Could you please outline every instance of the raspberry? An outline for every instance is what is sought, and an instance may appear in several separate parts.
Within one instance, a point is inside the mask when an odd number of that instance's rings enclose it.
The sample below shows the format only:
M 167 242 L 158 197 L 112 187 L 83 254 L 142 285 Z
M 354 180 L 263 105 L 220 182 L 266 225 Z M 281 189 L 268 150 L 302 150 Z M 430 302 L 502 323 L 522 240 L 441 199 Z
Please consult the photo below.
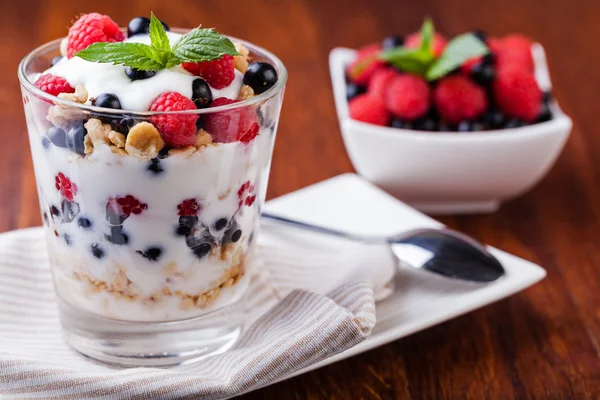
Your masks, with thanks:
M 256 199 L 256 195 L 252 194 L 255 188 L 250 181 L 246 181 L 238 190 L 239 207 L 242 207 L 242 205 L 251 206 L 253 205 Z
M 436 107 L 442 119 L 451 124 L 457 124 L 464 120 L 470 120 L 475 118 L 482 114 L 487 108 L 487 99 L 485 90 L 464 76 L 456 75 L 447 77 L 441 80 L 435 89 L 433 95 L 433 99 Z
M 228 86 L 235 79 L 235 70 L 233 62 L 233 57 L 230 55 L 224 55 L 221 59 L 210 61 L 194 63 L 189 62 L 181 64 L 185 69 L 194 75 L 202 77 L 212 87 L 216 89 L 222 89 Z
M 386 126 L 390 120 L 390 116 L 385 106 L 383 99 L 374 94 L 366 93 L 367 94 L 362 94 L 352 99 L 349 103 L 349 114 L 352 119 L 372 124 Z
M 430 103 L 430 90 L 426 81 L 422 78 L 415 75 L 407 74 L 403 74 L 393 78 L 390 82 L 384 98 L 387 110 L 398 118 L 406 120 L 414 120 L 425 115 L 429 109 Z
M 205 114 L 203 118 L 204 129 L 213 136 L 213 141 L 220 143 L 227 143 L 237 141 L 248 143 L 254 139 L 259 133 L 259 127 L 257 114 L 251 107 L 243 107 L 230 110 Z M 221 97 L 214 100 L 210 106 L 211 108 L 236 103 L 240 101 Z
M 55 178 L 55 186 L 58 191 L 69 201 L 73 201 L 74 196 L 77 192 L 77 186 L 73 183 L 72 183 L 70 179 L 66 177 L 63 173 L 59 172 Z
M 507 116 L 524 120 L 530 122 L 535 120 L 538 116 L 543 95 L 532 73 L 515 67 L 508 67 L 498 71 L 496 79 L 492 87 L 494 98 L 498 106 Z
M 138 199 L 131 195 L 127 195 L 123 197 L 110 198 L 108 202 L 107 207 L 118 212 L 121 215 L 128 217 L 132 214 L 138 215 L 148 208 L 147 204 L 140 202 Z
M 438 33 L 435 33 L 432 42 L 431 46 L 434 56 L 439 57 L 443 52 L 447 44 L 445 37 Z M 404 42 L 404 46 L 408 48 L 418 48 L 421 43 L 420 32 L 416 32 L 406 37 Z
M 399 74 L 393 69 L 391 68 L 378 69 L 380 70 L 375 71 L 369 83 L 368 89 L 369 93 L 370 93 L 383 99 L 385 91 L 387 90 L 388 85 L 392 78 Z
M 507 35 L 499 41 L 495 52 L 496 58 L 496 64 L 498 69 L 502 69 L 506 67 L 513 67 L 520 68 L 529 72 L 533 72 L 534 66 L 533 57 L 531 51 L 531 40 L 522 35 L 515 35 Z
M 74 93 L 75 89 L 63 78 L 50 74 L 44 74 L 39 77 L 34 83 L 34 85 L 41 90 L 52 95 L 56 96 L 61 93 Z
M 124 40 L 125 36 L 116 23 L 108 16 L 97 13 L 92 13 L 81 16 L 69 29 L 67 40 L 67 57 L 72 58 L 77 52 L 86 48 L 92 43 L 101 42 L 120 42 Z
M 178 210 L 178 215 L 181 216 L 190 217 L 197 216 L 200 211 L 201 211 L 202 207 L 198 203 L 196 199 L 192 198 L 185 200 L 177 206 Z
M 156 115 L 151 117 L 150 120 L 154 124 L 161 134 L 166 143 L 174 147 L 185 147 L 195 144 L 197 127 L 196 122 L 199 116 L 197 114 L 190 113 L 182 115 Z M 154 99 L 150 106 L 149 111 L 174 111 L 195 110 L 196 107 L 193 101 L 177 92 L 165 92 Z
M 377 58 L 381 50 L 381 47 L 379 43 L 375 43 L 365 46 L 358 50 L 356 59 L 347 69 L 346 73 L 349 79 L 358 85 L 367 86 L 374 72 L 384 66 L 384 61 Z

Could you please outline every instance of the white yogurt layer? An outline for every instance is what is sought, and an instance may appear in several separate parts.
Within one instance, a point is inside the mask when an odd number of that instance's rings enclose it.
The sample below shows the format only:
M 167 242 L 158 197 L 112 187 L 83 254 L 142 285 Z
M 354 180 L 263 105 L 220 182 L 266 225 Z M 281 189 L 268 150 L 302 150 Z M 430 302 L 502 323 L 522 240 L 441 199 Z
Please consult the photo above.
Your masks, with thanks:
M 165 92 L 178 92 L 187 97 L 192 98 L 192 82 L 196 77 L 180 66 L 158 71 L 152 78 L 132 81 L 126 74 L 124 66 L 86 61 L 78 57 L 69 59 L 65 57 L 59 62 L 45 72 L 62 77 L 67 80 L 72 87 L 83 85 L 87 90 L 90 98 L 94 98 L 104 93 L 112 93 L 118 97 L 124 110 L 135 111 L 147 111 L 152 101 L 159 95 Z M 243 75 L 235 69 L 235 78 L 231 84 L 225 88 L 218 90 L 211 87 L 213 98 L 226 97 L 232 99 L 236 99 L 243 84 Z M 150 44 L 150 38 L 148 34 L 140 34 L 126 39 L 125 42 L 136 42 Z M 177 33 L 167 32 L 171 44 L 175 44 L 182 35 Z

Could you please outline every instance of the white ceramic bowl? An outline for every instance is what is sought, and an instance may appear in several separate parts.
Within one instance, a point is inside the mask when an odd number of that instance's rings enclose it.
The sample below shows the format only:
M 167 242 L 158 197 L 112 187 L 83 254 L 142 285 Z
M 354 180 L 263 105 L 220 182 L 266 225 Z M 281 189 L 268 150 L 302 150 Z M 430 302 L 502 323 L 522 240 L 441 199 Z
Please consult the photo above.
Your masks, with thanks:
M 353 120 L 349 117 L 348 104 L 346 98 L 344 68 L 355 59 L 356 51 L 344 48 L 337 48 L 331 51 L 329 59 L 337 112 L 345 145 L 352 163 L 359 174 L 404 201 L 425 212 L 437 214 L 444 213 L 480 213 L 496 211 L 502 201 L 518 196 L 529 190 L 547 174 L 559 155 L 569 135 L 572 125 L 571 119 L 561 111 L 556 103 L 552 104 L 553 119 L 547 122 L 511 129 L 464 133 L 450 132 L 426 132 L 378 126 Z M 551 86 L 544 51 L 538 43 L 532 47 L 536 70 L 536 78 L 543 91 L 549 90 Z

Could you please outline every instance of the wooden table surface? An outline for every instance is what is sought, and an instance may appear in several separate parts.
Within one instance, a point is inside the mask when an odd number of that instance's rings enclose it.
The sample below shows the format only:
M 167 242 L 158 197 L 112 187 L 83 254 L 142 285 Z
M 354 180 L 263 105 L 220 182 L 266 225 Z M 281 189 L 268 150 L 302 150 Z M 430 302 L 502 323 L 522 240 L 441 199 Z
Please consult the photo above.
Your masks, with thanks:
M 335 46 L 356 47 L 393 33 L 406 33 L 417 29 L 426 13 L 433 17 L 439 30 L 449 35 L 480 27 L 495 35 L 520 31 L 545 44 L 556 95 L 566 113 L 573 117 L 574 128 L 566 149 L 547 178 L 530 193 L 503 206 L 497 214 L 482 216 L 445 217 L 440 220 L 483 241 L 544 266 L 549 277 L 528 290 L 477 311 L 355 357 L 247 395 L 243 399 L 600 399 L 600 178 L 600 137 L 598 117 L 600 113 L 600 50 L 600 4 L 595 0 L 480 0 L 387 1 L 383 0 L 278 0 L 131 1 L 105 0 L 101 2 L 12 0 L 1 4 L 0 43 L 0 120 L 1 133 L 0 182 L 0 232 L 41 224 L 16 70 L 18 62 L 28 51 L 47 41 L 64 35 L 71 20 L 78 13 L 96 11 L 110 15 L 123 26 L 136 15 L 148 15 L 151 10 L 172 26 L 193 27 L 200 23 L 262 45 L 280 56 L 290 71 L 273 164 L 268 197 L 275 197 L 353 169 L 343 148 L 334 108 L 327 63 L 328 52 Z

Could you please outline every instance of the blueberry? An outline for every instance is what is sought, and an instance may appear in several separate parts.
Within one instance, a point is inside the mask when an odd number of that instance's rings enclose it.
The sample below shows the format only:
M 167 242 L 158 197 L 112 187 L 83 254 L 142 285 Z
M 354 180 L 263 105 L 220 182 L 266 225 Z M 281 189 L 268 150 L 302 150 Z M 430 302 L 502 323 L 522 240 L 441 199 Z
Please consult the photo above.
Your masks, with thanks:
M 158 158 L 160 159 L 164 159 L 168 157 L 168 153 L 169 149 L 168 147 L 162 147 L 164 148 L 160 150 L 158 154 Z
M 196 129 L 198 130 L 203 129 L 204 126 L 203 119 L 201 116 L 199 116 L 196 121 Z
M 139 34 L 145 34 L 149 33 L 150 19 L 146 17 L 136 17 L 131 20 L 128 25 L 127 32 L 128 30 L 128 37 L 130 37 Z M 168 25 L 162 21 L 161 22 L 166 31 L 169 31 L 170 29 Z
M 47 212 L 44 211 L 42 215 L 43 219 L 43 221 L 44 225 L 48 225 L 48 216 Z
M 192 249 L 197 258 L 201 259 L 210 253 L 212 246 L 208 243 L 204 243 Z
M 491 65 L 493 66 L 495 61 L 495 57 L 493 53 L 489 52 L 483 58 L 482 62 L 486 65 Z
M 50 66 L 54 66 L 55 65 L 62 60 L 63 57 L 61 56 L 57 56 L 53 57 L 50 64 L 52 65 Z
M 457 129 L 458 132 L 466 132 L 473 131 L 474 129 L 473 122 L 471 121 L 466 120 L 462 121 L 458 124 Z
M 207 243 L 211 245 L 214 243 L 214 237 L 210 233 L 206 226 L 202 225 L 199 229 L 193 229 L 191 234 L 186 237 L 186 245 L 190 248 L 194 248 Z
M 445 132 L 454 131 L 453 127 L 447 123 L 443 122 L 440 122 L 438 126 L 438 131 L 441 132 Z
M 408 122 L 398 119 L 393 119 L 390 125 L 392 127 L 402 129 L 411 129 L 413 128 L 412 123 Z
M 43 136 L 41 140 L 41 141 L 43 148 L 47 149 L 51 146 L 51 142 L 49 138 L 47 136 Z
M 85 157 L 84 146 L 84 138 L 87 133 L 87 131 L 84 125 L 84 121 L 80 120 L 76 120 L 71 122 L 66 131 L 66 147 L 70 150 Z
M 253 62 L 249 64 L 243 78 L 243 83 L 249 86 L 253 89 L 255 94 L 261 94 L 273 86 L 274 86 L 278 78 L 276 70 L 271 64 L 264 62 Z
M 85 217 L 80 217 L 78 220 L 78 226 L 84 229 L 89 229 L 92 227 L 92 223 L 90 219 Z
M 163 172 L 164 170 L 161 165 L 160 160 L 159 158 L 153 158 L 152 160 L 151 158 L 149 165 L 147 166 L 147 170 L 151 172 L 152 174 L 157 175 Z
M 61 223 L 68 223 L 72 222 L 79 213 L 80 212 L 80 208 L 78 203 L 71 201 L 63 200 L 61 203 L 61 210 L 62 214 Z
M 351 82 L 346 84 L 346 97 L 348 101 L 357 96 L 366 92 L 366 90 L 364 87 Z
M 382 44 L 382 48 L 385 49 L 391 49 L 402 46 L 404 42 L 404 37 L 397 35 L 391 35 L 393 36 L 388 36 L 383 39 Z
M 58 147 L 62 147 L 63 148 L 67 147 L 66 136 L 66 135 L 65 131 L 59 128 L 53 126 L 51 127 L 50 127 L 46 133 L 46 135 L 51 143 Z
M 536 122 L 539 123 L 548 121 L 552 119 L 552 113 L 550 105 L 548 101 L 543 101 L 541 105 L 540 106 L 540 112 Z
M 193 228 L 194 228 L 200 219 L 196 216 L 183 216 L 179 218 L 179 224 L 175 231 L 176 234 L 180 236 L 189 236 L 192 232 Z
M 66 233 L 64 234 L 63 235 L 63 239 L 64 239 L 66 244 L 69 246 L 72 244 L 72 240 L 70 235 Z
M 219 218 L 214 224 L 214 226 L 215 230 L 219 231 L 223 229 L 227 226 L 228 222 L 229 221 L 225 218 Z
M 192 83 L 192 99 L 198 109 L 207 108 L 211 104 L 213 99 L 211 90 L 209 86 L 205 80 L 201 78 L 196 78 Z
M 504 127 L 506 129 L 512 129 L 521 127 L 525 125 L 525 123 L 519 119 L 515 118 L 514 118 L 507 121 Z
M 242 232 L 242 231 L 238 229 L 231 235 L 231 241 L 235 243 L 236 242 L 241 238 Z
M 138 80 L 142 80 L 150 78 L 156 75 L 156 71 L 148 70 L 139 70 L 135 68 L 130 67 L 126 67 L 125 70 L 126 75 L 133 81 Z
M 52 205 L 50 208 L 50 210 L 51 216 L 56 217 L 58 217 L 60 215 L 60 211 L 56 206 Z
M 122 109 L 121 104 L 117 96 L 111 93 L 103 93 L 99 95 L 94 99 L 92 99 L 92 105 L 99 107 L 114 109 Z
M 433 118 L 425 118 L 415 121 L 414 128 L 414 129 L 422 131 L 437 131 L 438 128 L 437 123 Z
M 485 113 L 483 119 L 486 124 L 492 129 L 499 129 L 503 127 L 505 123 L 505 116 L 500 110 L 492 108 Z
M 122 214 L 121 214 L 115 210 L 114 209 L 110 204 L 107 204 L 106 209 L 105 217 L 107 222 L 109 226 L 116 227 L 121 226 L 126 219 L 128 217 Z
M 137 122 L 134 118 L 130 117 L 126 117 L 119 120 L 120 119 L 113 119 L 109 122 L 114 130 L 123 134 L 124 134 L 126 137 L 129 131 Z
M 494 81 L 496 74 L 493 66 L 486 64 L 482 62 L 475 65 L 471 72 L 471 76 L 474 81 L 478 84 L 482 86 L 488 86 Z
M 248 238 L 248 245 L 252 244 L 252 243 L 254 240 L 254 232 L 251 232 Z
M 129 240 L 128 235 L 123 232 L 123 230 L 122 226 L 111 226 L 110 229 L 110 234 L 105 235 L 105 238 L 110 242 L 117 245 L 123 245 L 127 244 Z
M 91 251 L 93 256 L 99 259 L 103 258 L 104 254 L 105 254 L 103 249 L 101 248 L 99 244 L 95 243 L 90 246 Z
M 473 31 L 472 34 L 482 41 L 482 42 L 487 43 L 488 35 L 485 31 L 478 29 L 477 29 Z
M 157 261 L 160 257 L 162 253 L 162 249 L 158 247 L 151 247 L 143 251 L 138 250 L 135 252 L 141 255 L 151 261 Z
M 542 99 L 543 103 L 547 104 L 551 103 L 552 99 L 552 95 L 551 91 L 546 91 L 543 93 L 543 97 Z

